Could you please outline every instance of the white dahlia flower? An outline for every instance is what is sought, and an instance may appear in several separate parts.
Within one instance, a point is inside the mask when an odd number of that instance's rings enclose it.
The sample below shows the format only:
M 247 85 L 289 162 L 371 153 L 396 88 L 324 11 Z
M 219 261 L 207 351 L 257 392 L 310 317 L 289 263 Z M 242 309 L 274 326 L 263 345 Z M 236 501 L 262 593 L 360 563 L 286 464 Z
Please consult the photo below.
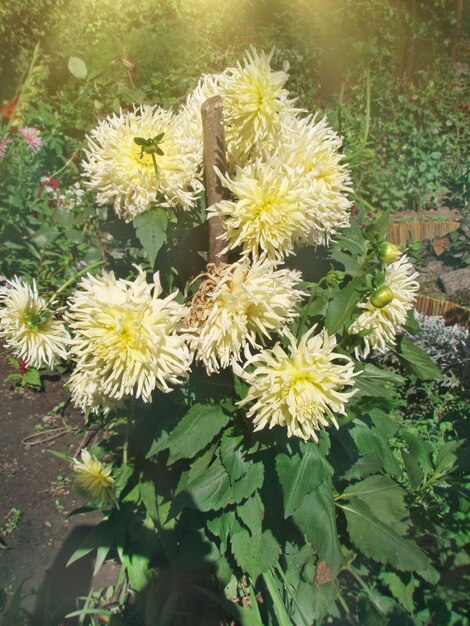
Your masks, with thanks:
M 404 255 L 397 261 L 386 266 L 383 286 L 366 301 L 358 305 L 363 311 L 348 329 L 349 334 L 363 333 L 363 347 L 355 350 L 356 356 L 367 357 L 372 349 L 381 352 L 386 351 L 387 347 L 395 344 L 395 336 L 406 321 L 407 313 L 413 306 L 419 286 L 417 281 L 418 273 L 414 272 L 408 257 Z
M 282 269 L 278 270 L 274 262 L 267 260 L 260 260 L 252 264 L 245 260 L 233 264 L 214 269 L 194 297 L 188 320 L 191 334 L 190 346 L 197 360 L 202 361 L 209 374 L 229 366 L 233 360 L 239 360 L 241 351 L 247 343 L 259 347 L 276 332 L 284 333 L 288 323 L 297 317 L 296 305 L 305 294 L 294 287 L 302 280 L 299 272 Z
M 38 293 L 36 283 L 30 286 L 15 276 L 7 285 L 0 288 L 0 336 L 6 339 L 6 346 L 17 358 L 22 359 L 29 365 L 33 367 L 39 367 L 46 365 L 52 369 L 57 358 L 67 358 L 67 353 L 66 349 L 70 339 L 66 329 L 63 323 L 55 319 L 51 311 L 47 310 L 45 301 Z
M 258 150 L 260 145 L 268 141 L 279 128 L 282 113 L 293 109 L 288 91 L 284 87 L 288 77 L 287 73 L 283 71 L 272 71 L 270 64 L 273 55 L 273 51 L 268 55 L 262 51 L 258 52 L 253 48 L 246 55 L 243 63 L 238 63 L 236 67 L 229 68 L 225 71 L 222 91 L 223 105 L 229 163 L 244 164 L 252 152 Z
M 191 360 L 184 336 L 178 334 L 181 322 L 185 315 L 185 307 L 175 302 L 176 292 L 163 299 L 159 297 L 162 292 L 158 275 L 154 274 L 154 284 L 147 284 L 144 272 L 137 267 L 139 273 L 134 281 L 115 278 L 114 274 L 106 272 L 96 277 L 89 275 L 83 280 L 70 300 L 67 318 L 74 335 L 71 345 L 71 355 L 76 359 L 79 371 L 92 371 L 100 381 L 97 393 L 111 400 L 120 400 L 126 396 L 140 397 L 146 402 L 150 402 L 153 389 L 157 388 L 164 392 L 172 391 L 169 386 L 179 384 L 187 377 Z M 76 382 L 76 401 L 80 402 L 80 397 L 93 397 L 93 389 L 83 380 Z M 84 403 L 92 409 L 93 399 Z M 80 383 L 84 390 L 80 391 Z
M 95 413 L 101 410 L 105 415 L 119 406 L 119 401 L 111 398 L 104 393 L 101 376 L 100 372 L 82 368 L 76 367 L 67 382 L 73 404 L 85 414 L 91 412 Z
M 197 148 L 197 139 L 193 138 L 183 121 L 168 111 L 158 107 L 143 105 L 127 113 L 114 114 L 100 123 L 90 134 L 86 151 L 87 160 L 82 163 L 88 179 L 88 186 L 97 190 L 97 200 L 99 204 L 113 204 L 118 216 L 128 221 L 149 209 L 154 203 L 175 208 L 191 209 L 202 186 L 198 178 L 200 171 L 200 158 Z M 157 142 L 158 149 L 154 154 L 148 153 L 134 141 L 136 137 L 146 140 L 160 137 Z M 157 167 L 155 172 L 154 159 Z
M 312 244 L 327 245 L 338 230 L 349 226 L 349 211 L 351 202 L 346 195 L 352 191 L 350 175 L 346 167 L 341 163 L 342 155 L 340 151 L 342 140 L 329 126 L 326 119 L 317 120 L 314 115 L 302 119 L 293 115 L 284 115 L 282 129 L 277 140 L 273 145 L 274 155 L 299 173 L 306 188 L 312 205 L 310 212 L 312 223 L 308 243 Z
M 81 460 L 73 459 L 73 467 L 75 474 L 75 478 L 74 483 L 78 490 L 88 499 L 97 504 L 106 504 L 111 498 L 115 482 L 112 476 L 112 465 L 108 464 L 104 464 L 96 457 L 92 455 L 84 448 L 81 453 Z
M 331 423 L 338 429 L 337 415 L 345 415 L 345 404 L 355 391 L 345 391 L 345 387 L 351 387 L 354 383 L 354 363 L 350 357 L 335 353 L 336 339 L 324 330 L 317 335 L 313 335 L 315 326 L 298 341 L 289 334 L 290 348 L 288 353 L 278 342 L 272 350 L 264 350 L 248 359 L 243 369 L 235 365 L 234 372 L 249 384 L 247 396 L 237 404 L 243 406 L 255 402 L 246 415 L 254 418 L 255 431 L 280 425 L 287 428 L 288 436 L 298 436 L 306 441 L 312 438 L 318 442 L 317 432 Z
M 265 255 L 272 259 L 282 260 L 286 256 L 293 253 L 294 244 L 310 242 L 312 229 L 317 230 L 318 217 L 316 209 L 311 200 L 309 186 L 305 185 L 302 176 L 294 169 L 288 167 L 277 159 L 267 162 L 258 159 L 244 169 L 238 168 L 235 177 L 221 177 L 222 182 L 232 193 L 234 200 L 224 200 L 208 208 L 209 216 L 216 215 L 222 218 L 227 244 L 225 251 L 240 247 L 245 255 L 251 254 L 255 258 Z

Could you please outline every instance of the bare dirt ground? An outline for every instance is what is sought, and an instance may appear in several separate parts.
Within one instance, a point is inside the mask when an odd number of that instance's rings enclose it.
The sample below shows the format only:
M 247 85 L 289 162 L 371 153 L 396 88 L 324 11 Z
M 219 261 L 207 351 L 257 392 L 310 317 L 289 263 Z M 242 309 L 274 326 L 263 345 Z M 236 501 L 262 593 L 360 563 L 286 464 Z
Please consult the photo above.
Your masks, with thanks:
M 84 504 L 71 485 L 71 465 L 50 453 L 52 449 L 72 455 L 78 453 L 83 435 L 83 417 L 69 405 L 61 415 L 47 415 L 68 398 L 59 376 L 49 376 L 44 381 L 44 390 L 40 392 L 17 390 L 5 377 L 14 371 L 4 351 L 0 350 L 0 539 L 0 624 L 11 623 L 2 621 L 1 605 L 11 601 L 12 594 L 21 586 L 22 606 L 29 615 L 28 623 L 32 626 L 60 626 L 67 613 L 77 608 L 75 598 L 88 595 L 92 578 L 92 557 L 82 559 L 69 567 L 64 566 L 89 531 L 101 519 L 97 512 L 68 517 L 69 513 Z M 48 436 L 58 432 L 47 429 L 65 427 L 63 435 L 51 441 L 44 441 Z M 27 445 L 35 442 L 38 429 L 42 428 L 38 445 Z

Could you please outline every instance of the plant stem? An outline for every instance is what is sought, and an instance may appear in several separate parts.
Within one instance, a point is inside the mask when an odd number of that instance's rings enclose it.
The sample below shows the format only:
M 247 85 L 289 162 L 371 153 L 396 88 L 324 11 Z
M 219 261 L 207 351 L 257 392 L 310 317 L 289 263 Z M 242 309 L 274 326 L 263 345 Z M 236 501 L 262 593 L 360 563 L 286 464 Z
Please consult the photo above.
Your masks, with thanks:
M 35 47 L 33 53 L 32 59 L 28 69 L 26 73 L 26 77 L 22 86 L 20 85 L 21 88 L 19 92 L 18 97 L 14 110 L 18 110 L 19 110 L 19 106 L 22 100 L 31 80 L 35 65 L 36 65 L 39 54 L 39 41 Z M 14 123 L 14 116 L 15 118 L 14 111 L 13 112 L 6 126 L 5 131 L 6 135 Z
M 271 571 L 267 571 L 262 574 L 262 576 L 273 603 L 275 613 L 278 620 L 279 626 L 292 626 L 292 622 L 288 614 L 285 606 L 275 582 L 273 575 Z
M 64 283 L 59 288 L 51 297 L 46 305 L 46 309 L 49 309 L 52 304 L 56 299 L 58 295 L 66 289 L 85 273 L 106 263 L 102 260 L 91 264 L 87 266 L 81 270 L 73 277 L 69 279 Z
M 364 131 L 363 142 L 364 147 L 367 143 L 370 127 L 371 102 L 371 79 L 370 66 L 367 66 L 366 73 L 366 114 Z

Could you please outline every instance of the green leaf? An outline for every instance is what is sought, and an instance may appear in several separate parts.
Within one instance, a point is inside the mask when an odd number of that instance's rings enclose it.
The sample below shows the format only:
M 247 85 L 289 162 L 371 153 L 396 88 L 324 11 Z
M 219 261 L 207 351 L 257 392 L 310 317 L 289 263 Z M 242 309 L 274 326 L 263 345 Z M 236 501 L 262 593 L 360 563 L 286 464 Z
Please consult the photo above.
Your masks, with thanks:
M 393 475 L 400 475 L 401 469 L 390 447 L 377 429 L 370 428 L 360 421 L 356 419 L 355 426 L 349 431 L 356 444 L 358 449 L 364 456 L 368 460 L 377 462 L 389 473 Z
M 349 282 L 346 287 L 338 288 L 335 296 L 328 306 L 325 318 L 325 326 L 330 333 L 336 333 L 340 331 L 346 323 L 348 327 L 351 321 L 350 318 L 357 304 L 361 300 L 361 295 L 358 289 L 361 285 L 360 279 L 356 278 Z
M 35 232 L 33 236 L 31 236 L 30 241 L 35 245 L 40 248 L 52 243 L 58 236 L 58 232 L 55 228 L 47 226 L 42 226 L 39 230 Z
M 385 564 L 389 564 L 401 571 L 414 571 L 428 568 L 428 559 L 413 540 L 401 537 L 396 531 L 376 517 L 366 503 L 358 498 L 352 498 L 347 505 L 339 505 L 345 513 L 349 535 L 354 545 L 368 557 Z
M 29 385 L 33 387 L 41 387 L 42 383 L 39 371 L 34 368 L 28 368 L 28 369 L 22 378 L 23 384 Z
M 424 475 L 423 471 L 418 463 L 416 459 L 413 455 L 402 449 L 401 451 L 405 466 L 406 471 L 412 488 L 415 489 L 419 487 L 423 481 Z
M 216 517 L 207 521 L 207 527 L 210 532 L 215 536 L 220 538 L 223 544 L 226 544 L 228 538 L 236 522 L 235 515 L 236 514 L 232 511 L 229 510 L 222 513 Z
M 261 534 L 262 530 L 262 523 L 264 515 L 264 506 L 259 494 L 255 493 L 253 497 L 247 499 L 245 503 L 237 507 L 237 514 L 239 518 L 248 528 L 252 534 Z
M 456 451 L 463 443 L 462 439 L 455 441 L 450 441 L 445 443 L 439 450 L 436 465 L 435 471 L 436 475 L 441 475 L 446 474 L 452 470 L 456 464 L 457 458 Z
M 243 435 L 235 435 L 233 429 L 227 429 L 224 433 L 221 439 L 220 446 L 220 454 L 221 460 L 230 477 L 231 482 L 232 484 L 239 480 L 246 472 L 249 466 L 249 462 L 245 460 L 244 452 L 241 446 L 243 439 Z
M 315 443 L 311 442 L 309 444 L 301 445 L 300 451 L 291 456 L 283 454 L 278 454 L 276 461 L 276 469 L 283 490 L 284 498 L 284 518 L 291 516 L 300 506 L 305 496 L 320 485 L 329 476 L 326 460 Z
M 405 585 L 398 575 L 392 572 L 385 572 L 380 575 L 381 580 L 388 586 L 393 596 L 403 607 L 407 611 L 412 615 L 414 611 L 413 594 L 415 587 L 415 580 L 411 577 L 410 581 Z
M 433 468 L 430 456 L 432 451 L 432 447 L 428 442 L 424 442 L 411 432 L 406 430 L 405 430 L 400 433 L 414 459 L 418 462 L 423 471 L 425 481 Z
M 320 556 L 330 567 L 335 574 L 343 563 L 343 558 L 337 532 L 335 510 L 333 501 L 331 485 L 324 483 L 305 497 L 301 505 L 293 515 L 294 521 Z
M 87 67 L 85 63 L 81 58 L 77 57 L 71 56 L 68 61 L 68 69 L 73 76 L 78 79 L 82 80 L 86 78 L 88 73 Z
M 149 210 L 142 214 L 137 216 L 133 221 L 134 226 L 136 230 L 136 234 L 149 259 L 149 263 L 153 268 L 158 253 L 166 240 L 166 231 L 168 223 L 168 216 L 166 211 L 161 208 L 155 208 Z
M 398 356 L 403 365 L 420 380 L 438 380 L 443 378 L 439 368 L 436 364 L 425 352 L 406 337 L 402 336 L 399 342 Z
M 237 562 L 243 571 L 247 573 L 255 584 L 260 575 L 275 566 L 278 561 L 281 550 L 279 545 L 270 531 L 251 535 L 248 531 L 243 529 L 232 536 L 231 542 L 233 554 Z
M 230 497 L 230 503 L 238 503 L 251 496 L 254 492 L 262 487 L 264 479 L 264 466 L 262 462 L 256 462 L 258 463 L 251 462 L 251 464 L 246 472 L 245 476 L 241 479 L 233 484 L 232 493 Z
M 399 533 L 405 533 L 409 525 L 408 521 L 404 519 L 408 517 L 408 512 L 404 497 L 404 492 L 398 484 L 389 477 L 382 475 L 375 475 L 367 478 L 350 486 L 343 492 L 342 496 L 353 497 L 359 499 L 365 503 L 383 523 L 388 525 Z
M 198 452 L 205 448 L 224 427 L 228 422 L 230 418 L 223 410 L 220 406 L 195 404 L 191 408 L 179 422 L 167 440 L 167 446 L 170 452 L 168 464 L 171 464 L 181 459 L 190 459 L 197 455 Z
M 372 364 L 368 363 L 359 368 L 360 373 L 356 380 L 356 385 L 361 392 L 357 396 L 384 397 L 384 384 L 399 386 L 405 382 L 405 378 L 387 369 L 378 367 Z
M 229 503 L 232 493 L 230 481 L 229 477 L 224 467 L 217 457 L 208 469 L 186 485 L 184 490 L 177 498 L 186 506 L 190 508 L 194 508 L 204 512 L 221 509 Z

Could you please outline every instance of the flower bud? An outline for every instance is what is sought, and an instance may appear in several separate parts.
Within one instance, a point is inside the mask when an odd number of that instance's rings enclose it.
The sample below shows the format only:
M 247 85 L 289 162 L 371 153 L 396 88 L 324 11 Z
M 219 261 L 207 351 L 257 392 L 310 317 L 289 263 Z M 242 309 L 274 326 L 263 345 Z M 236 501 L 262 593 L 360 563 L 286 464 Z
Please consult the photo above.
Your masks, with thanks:
M 393 293 L 389 287 L 383 285 L 374 291 L 370 297 L 370 301 L 372 305 L 378 308 L 381 308 L 389 304 L 393 299 Z
M 400 248 L 396 245 L 390 242 L 385 241 L 381 244 L 379 248 L 379 256 L 381 261 L 385 264 L 389 264 L 397 260 L 402 255 Z

